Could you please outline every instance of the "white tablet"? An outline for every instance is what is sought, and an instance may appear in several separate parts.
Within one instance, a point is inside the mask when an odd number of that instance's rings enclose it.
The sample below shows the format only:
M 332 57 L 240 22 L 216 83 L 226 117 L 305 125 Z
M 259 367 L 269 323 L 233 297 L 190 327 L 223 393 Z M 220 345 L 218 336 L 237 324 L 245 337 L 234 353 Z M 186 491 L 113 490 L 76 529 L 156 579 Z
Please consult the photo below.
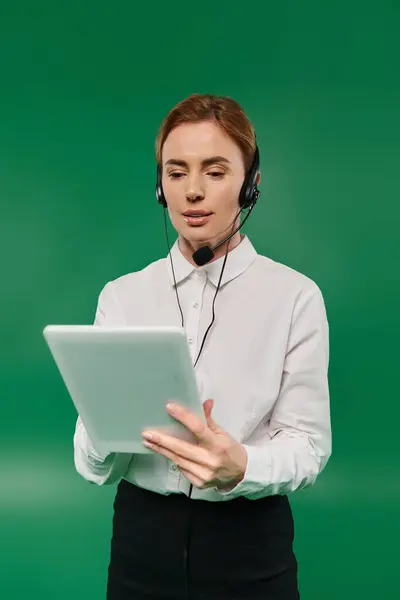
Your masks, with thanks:
M 152 453 L 143 446 L 141 432 L 146 429 L 156 428 L 191 442 L 196 441 L 192 433 L 167 413 L 166 404 L 170 401 L 176 401 L 198 415 L 205 422 L 205 417 L 197 386 L 196 380 L 185 332 L 180 327 L 105 327 L 90 325 L 49 325 L 42 331 L 73 402 L 96 449 L 100 452 Z

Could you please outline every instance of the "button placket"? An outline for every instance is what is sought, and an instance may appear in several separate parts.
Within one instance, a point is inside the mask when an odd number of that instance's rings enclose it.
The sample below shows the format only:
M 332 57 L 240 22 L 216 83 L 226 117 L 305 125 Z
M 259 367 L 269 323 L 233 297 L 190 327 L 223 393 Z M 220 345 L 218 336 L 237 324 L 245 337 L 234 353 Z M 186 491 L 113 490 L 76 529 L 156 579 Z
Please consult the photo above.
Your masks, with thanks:
M 197 277 L 193 284 L 193 300 L 192 300 L 188 311 L 187 328 L 187 338 L 192 356 L 195 354 L 198 341 L 198 335 L 201 312 L 200 307 L 203 291 L 206 284 L 206 273 L 203 271 L 197 271 Z

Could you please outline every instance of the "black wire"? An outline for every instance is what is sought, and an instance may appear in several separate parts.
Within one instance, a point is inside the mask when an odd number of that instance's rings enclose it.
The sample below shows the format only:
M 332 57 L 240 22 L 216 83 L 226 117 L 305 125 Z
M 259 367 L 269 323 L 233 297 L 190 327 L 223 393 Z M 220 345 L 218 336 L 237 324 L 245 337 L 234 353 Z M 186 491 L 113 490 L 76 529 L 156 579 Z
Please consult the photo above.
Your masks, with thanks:
M 181 314 L 181 321 L 182 329 L 184 326 L 184 319 L 182 309 L 180 303 L 178 294 L 177 289 L 175 274 L 171 253 L 171 250 L 169 242 L 166 215 L 166 208 L 164 205 L 164 212 L 163 210 L 164 217 L 164 221 L 166 236 L 167 243 L 169 254 L 171 265 L 173 276 L 175 284 L 175 289 L 177 300 Z

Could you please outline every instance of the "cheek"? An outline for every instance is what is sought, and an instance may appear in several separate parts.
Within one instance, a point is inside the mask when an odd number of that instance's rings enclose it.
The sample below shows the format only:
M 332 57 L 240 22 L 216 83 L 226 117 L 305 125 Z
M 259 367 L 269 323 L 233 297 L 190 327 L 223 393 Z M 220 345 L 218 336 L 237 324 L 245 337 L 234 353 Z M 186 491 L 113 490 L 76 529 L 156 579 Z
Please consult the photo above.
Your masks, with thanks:
M 237 181 L 229 178 L 228 178 L 221 182 L 212 182 L 207 188 L 206 195 L 212 204 L 217 207 L 220 206 L 233 207 L 237 204 L 241 186 Z
M 220 212 L 225 214 L 225 215 L 233 213 L 239 209 L 238 203 L 241 186 L 236 183 L 230 181 L 221 192 L 219 197 L 215 203 L 215 205 Z
M 171 185 L 169 181 L 163 181 L 163 191 L 169 207 L 171 207 L 171 210 L 174 210 L 177 205 L 177 200 L 179 196 L 179 193 L 177 193 L 177 189 L 172 186 Z

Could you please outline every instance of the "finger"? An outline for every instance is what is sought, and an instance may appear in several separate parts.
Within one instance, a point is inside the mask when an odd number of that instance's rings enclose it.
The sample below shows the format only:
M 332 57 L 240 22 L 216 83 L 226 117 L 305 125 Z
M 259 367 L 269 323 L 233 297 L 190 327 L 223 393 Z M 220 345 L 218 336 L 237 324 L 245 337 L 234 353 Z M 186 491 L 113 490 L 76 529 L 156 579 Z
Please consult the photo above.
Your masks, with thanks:
M 204 488 L 204 481 L 203 481 L 188 471 L 182 468 L 179 468 L 179 471 L 194 485 L 198 488 Z
M 215 481 L 211 481 L 207 482 L 196 477 L 189 472 L 184 469 L 179 468 L 181 469 L 179 469 L 182 473 L 193 485 L 199 489 L 205 489 L 213 487 L 217 486 Z
M 191 461 L 181 456 L 177 455 L 166 448 L 163 447 L 156 444 L 152 444 L 152 450 L 169 459 L 177 465 L 180 471 L 181 471 L 197 486 L 204 487 L 204 483 L 210 483 L 214 478 L 214 472 L 212 468 Z
M 142 432 L 143 438 L 151 442 L 167 448 L 173 452 L 191 460 L 204 464 L 207 464 L 210 456 L 210 451 L 212 453 L 211 444 L 208 444 L 208 448 L 203 446 L 201 442 L 195 443 L 188 442 L 177 437 L 161 431 L 159 430 L 151 430 L 151 438 L 149 438 L 149 431 Z M 212 448 L 214 449 L 216 444 L 214 439 L 213 441 Z
M 207 422 L 210 416 L 211 416 L 211 412 L 213 407 L 213 400 L 208 399 L 208 400 L 205 401 L 203 405 L 204 412 L 207 420 Z
M 195 436 L 204 446 L 211 447 L 213 446 L 214 440 L 213 434 L 206 423 L 196 414 L 188 410 L 180 404 L 174 404 L 172 409 L 167 409 L 168 413 L 190 430 Z
M 205 466 L 210 466 L 210 452 L 198 445 L 195 445 L 170 435 L 161 433 L 159 431 L 152 433 L 151 441 L 146 438 L 144 438 L 154 446 L 155 445 L 159 448 L 163 448 L 174 455 L 198 464 Z

